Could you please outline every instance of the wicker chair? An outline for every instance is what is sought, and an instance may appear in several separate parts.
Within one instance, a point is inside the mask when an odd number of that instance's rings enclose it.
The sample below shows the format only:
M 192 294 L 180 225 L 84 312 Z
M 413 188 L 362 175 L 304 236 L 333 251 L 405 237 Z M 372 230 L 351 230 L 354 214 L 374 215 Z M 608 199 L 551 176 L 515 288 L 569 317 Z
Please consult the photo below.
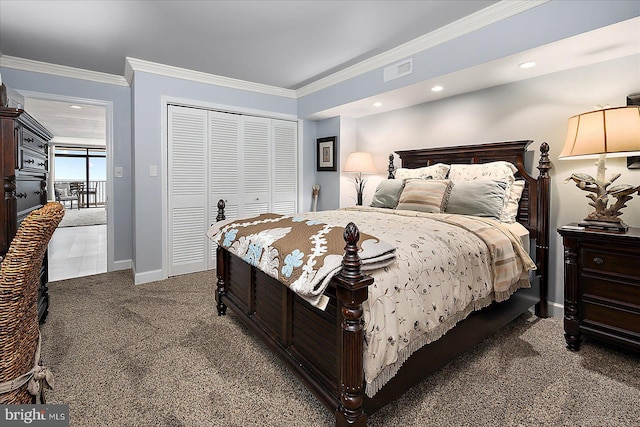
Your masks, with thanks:
M 51 379 L 48 373 L 39 365 L 40 344 L 38 314 L 38 294 L 40 273 L 44 255 L 50 238 L 64 215 L 64 208 L 60 203 L 50 202 L 43 207 L 30 213 L 20 225 L 0 268 L 0 404 L 22 404 L 39 403 L 42 383 L 46 372 L 47 380 Z

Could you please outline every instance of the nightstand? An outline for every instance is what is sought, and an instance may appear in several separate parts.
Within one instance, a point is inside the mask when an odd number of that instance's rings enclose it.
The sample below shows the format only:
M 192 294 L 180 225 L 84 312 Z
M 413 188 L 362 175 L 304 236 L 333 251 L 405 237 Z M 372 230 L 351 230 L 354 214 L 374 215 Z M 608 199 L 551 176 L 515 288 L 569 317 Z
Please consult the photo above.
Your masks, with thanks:
M 640 228 L 630 228 L 626 234 L 582 229 L 575 224 L 559 227 L 558 231 L 563 238 L 564 250 L 564 292 L 565 296 L 564 309 L 564 327 L 567 346 L 571 351 L 578 351 L 582 340 L 582 334 L 640 351 Z

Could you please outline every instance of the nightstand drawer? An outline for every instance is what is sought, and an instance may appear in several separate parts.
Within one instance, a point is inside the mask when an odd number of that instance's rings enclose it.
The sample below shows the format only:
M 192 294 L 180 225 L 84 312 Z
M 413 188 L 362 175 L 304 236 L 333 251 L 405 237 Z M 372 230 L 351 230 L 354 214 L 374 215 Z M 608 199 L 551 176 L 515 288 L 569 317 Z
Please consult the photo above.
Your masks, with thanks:
M 640 256 L 629 254 L 622 252 L 609 252 L 587 248 L 584 248 L 582 255 L 583 270 L 589 270 L 618 275 L 624 275 L 632 277 L 640 278 L 640 273 L 638 265 L 640 265 Z
M 634 305 L 640 310 L 640 284 L 624 283 L 617 281 L 612 281 L 588 275 L 581 276 L 582 286 L 582 296 L 589 298 L 602 298 L 620 302 L 621 304 Z
M 604 305 L 586 302 L 582 302 L 582 324 L 588 324 L 596 326 L 600 328 L 609 328 L 633 334 L 640 338 L 640 312 L 629 311 L 611 307 Z

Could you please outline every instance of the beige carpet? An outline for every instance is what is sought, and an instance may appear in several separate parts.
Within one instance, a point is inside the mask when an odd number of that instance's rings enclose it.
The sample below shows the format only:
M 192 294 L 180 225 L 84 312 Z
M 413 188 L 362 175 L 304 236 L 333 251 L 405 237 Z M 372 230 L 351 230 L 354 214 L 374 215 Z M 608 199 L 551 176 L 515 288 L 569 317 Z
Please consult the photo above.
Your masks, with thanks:
M 56 282 L 50 284 L 51 300 L 49 318 L 42 328 L 44 363 L 54 371 L 56 389 L 47 393 L 48 403 L 68 403 L 72 426 L 331 426 L 334 418 L 232 315 L 217 317 L 215 310 L 213 272 L 193 274 L 158 282 L 134 286 L 130 270 Z M 504 330 L 450 364 L 371 417 L 370 426 L 640 426 L 640 355 L 589 341 L 578 354 L 565 350 L 561 320 L 521 317 Z

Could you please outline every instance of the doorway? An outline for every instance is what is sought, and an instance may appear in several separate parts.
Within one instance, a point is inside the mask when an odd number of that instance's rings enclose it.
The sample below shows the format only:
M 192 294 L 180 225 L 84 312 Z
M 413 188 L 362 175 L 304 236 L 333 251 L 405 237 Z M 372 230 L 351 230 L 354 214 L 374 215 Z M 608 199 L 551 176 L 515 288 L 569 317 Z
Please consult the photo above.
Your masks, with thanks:
M 102 147 L 75 147 L 54 145 L 53 151 L 54 190 L 56 197 L 65 207 L 65 216 L 53 236 L 49 248 L 49 281 L 53 281 L 102 273 L 107 272 L 106 205 L 106 149 Z
M 49 160 L 48 200 L 59 200 L 65 207 L 65 216 L 50 241 L 48 252 L 49 282 L 101 273 L 109 271 L 109 260 L 113 260 L 113 234 L 109 222 L 110 214 L 109 195 L 112 190 L 109 171 L 111 140 L 111 103 L 96 100 L 71 98 L 52 95 L 28 93 L 25 97 L 24 109 L 50 131 L 54 136 L 50 143 Z

